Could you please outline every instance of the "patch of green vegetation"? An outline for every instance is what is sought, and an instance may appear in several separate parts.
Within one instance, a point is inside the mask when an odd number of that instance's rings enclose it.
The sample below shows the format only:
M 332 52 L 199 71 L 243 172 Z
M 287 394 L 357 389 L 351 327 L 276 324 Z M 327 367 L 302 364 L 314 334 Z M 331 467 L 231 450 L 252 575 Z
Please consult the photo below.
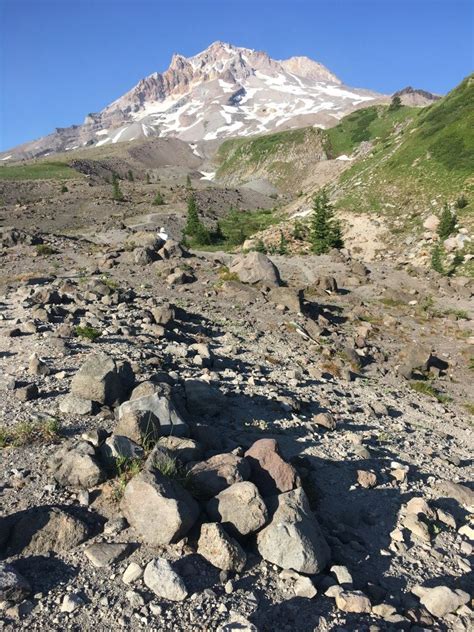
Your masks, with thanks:
M 78 337 L 86 339 L 92 342 L 94 342 L 102 335 L 100 331 L 90 326 L 75 326 L 75 332 Z
M 452 400 L 451 398 L 437 390 L 433 385 L 426 381 L 411 381 L 410 386 L 413 390 L 417 392 L 428 396 L 436 400 L 441 403 L 446 403 Z
M 47 418 L 49 419 L 38 421 L 26 421 L 10 426 L 4 425 L 0 426 L 0 448 L 13 447 L 19 447 L 36 443 L 44 444 L 58 442 L 61 432 L 61 426 L 59 422 L 56 418 Z
M 358 110 L 343 118 L 338 125 L 326 131 L 327 140 L 325 146 L 327 153 L 331 159 L 344 154 L 349 156 L 361 142 L 377 139 L 380 143 L 386 142 L 388 137 L 394 131 L 395 126 L 411 118 L 416 112 L 416 108 L 402 107 L 392 111 L 389 106 L 374 106 Z
M 115 469 L 117 474 L 117 478 L 114 492 L 116 500 L 120 500 L 122 498 L 126 485 L 132 478 L 140 473 L 143 467 L 144 461 L 138 458 L 133 458 L 122 456 L 120 456 L 115 459 Z
M 184 487 L 189 487 L 191 480 L 189 474 L 179 461 L 175 458 L 165 453 L 158 451 L 153 460 L 153 466 L 163 475 L 178 482 Z
M 307 127 L 249 138 L 239 138 L 226 140 L 220 147 L 217 156 L 220 166 L 217 172 L 218 178 L 233 173 L 238 169 L 243 168 L 253 169 L 258 165 L 265 161 L 272 170 L 288 178 L 294 168 L 293 160 L 285 160 L 285 155 L 306 146 L 313 141 L 319 142 L 323 137 L 323 131 L 312 127 Z
M 389 297 L 385 297 L 380 299 L 380 302 L 384 305 L 388 307 L 400 307 L 405 305 L 405 304 L 402 300 L 394 299 Z
M 218 271 L 217 273 L 221 282 L 232 281 L 239 281 L 239 277 L 236 273 L 232 273 L 230 272 L 228 267 L 226 266 L 222 266 Z
M 0 166 L 0 180 L 28 180 L 51 179 L 70 179 L 80 177 L 78 172 L 73 169 L 63 162 L 37 162 L 29 164 L 4 166 Z
M 38 255 L 43 256 L 47 256 L 52 255 L 57 253 L 57 251 L 52 247 L 47 244 L 39 244 L 37 245 L 36 246 L 36 251 Z
M 464 408 L 467 410 L 470 415 L 474 416 L 474 403 L 468 402 L 464 404 Z

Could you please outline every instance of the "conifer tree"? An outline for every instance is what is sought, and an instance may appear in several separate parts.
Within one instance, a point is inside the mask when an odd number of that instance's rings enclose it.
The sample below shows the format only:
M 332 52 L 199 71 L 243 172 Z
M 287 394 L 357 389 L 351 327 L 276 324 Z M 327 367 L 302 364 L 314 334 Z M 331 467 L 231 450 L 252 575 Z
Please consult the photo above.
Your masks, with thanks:
M 282 255 L 286 255 L 288 252 L 288 243 L 286 238 L 283 232 L 281 230 L 280 233 L 280 240 L 278 248 L 278 254 Z
M 198 245 L 206 245 L 211 243 L 211 237 L 209 232 L 202 222 L 199 220 L 198 209 L 196 199 L 194 193 L 188 197 L 187 219 L 184 232 L 188 237 Z
M 119 181 L 117 174 L 114 173 L 112 178 L 113 190 L 113 199 L 117 201 L 123 201 L 124 197 L 122 192 L 120 188 Z
M 437 231 L 439 236 L 441 240 L 445 240 L 451 235 L 454 230 L 456 223 L 456 217 L 451 211 L 447 203 L 446 202 L 443 209 Z
M 341 229 L 339 223 L 334 219 L 332 206 L 329 201 L 327 190 L 323 190 L 315 196 L 313 204 L 313 213 L 311 221 L 311 228 L 310 239 L 312 247 L 312 251 L 316 254 L 322 254 L 327 252 L 333 248 L 339 249 L 343 247 L 343 242 Z
M 439 273 L 444 275 L 445 273 L 442 261 L 441 248 L 439 244 L 436 244 L 433 249 L 431 257 L 431 265 L 432 269 Z

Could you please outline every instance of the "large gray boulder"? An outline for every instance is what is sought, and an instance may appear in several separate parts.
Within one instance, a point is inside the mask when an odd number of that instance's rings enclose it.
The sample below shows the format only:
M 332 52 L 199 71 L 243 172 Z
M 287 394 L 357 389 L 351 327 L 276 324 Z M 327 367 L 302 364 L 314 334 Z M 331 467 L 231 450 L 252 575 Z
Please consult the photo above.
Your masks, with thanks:
M 280 285 L 280 276 L 277 268 L 266 255 L 255 251 L 247 254 L 237 256 L 232 262 L 229 271 L 232 274 L 236 274 L 241 282 L 252 284 L 260 283 L 268 286 L 275 287 Z
M 321 572 L 329 562 L 330 556 L 330 550 L 315 516 L 311 511 L 309 502 L 302 488 L 296 489 L 272 498 L 267 501 L 272 517 L 270 524 L 257 534 L 257 547 L 262 558 L 284 569 L 289 569 L 308 574 L 315 574 Z
M 189 493 L 175 481 L 163 475 L 159 471 L 146 469 L 130 480 L 125 489 L 121 504 L 121 508 L 128 521 L 146 542 L 151 545 L 163 545 L 178 541 L 190 530 L 199 516 L 199 506 Z
M 52 552 L 59 553 L 68 552 L 87 538 L 89 534 L 86 524 L 77 518 L 57 508 L 45 507 L 40 507 L 25 512 L 13 525 L 8 542 L 7 551 L 8 555 L 47 555 Z
M 182 579 L 173 569 L 169 561 L 163 558 L 156 558 L 148 563 L 145 569 L 143 579 L 146 586 L 158 597 L 172 601 L 181 601 L 185 599 L 188 593 L 185 585 Z
M 57 450 L 49 460 L 48 464 L 54 478 L 60 485 L 85 488 L 87 489 L 95 486 L 106 480 L 106 473 L 97 460 L 95 456 L 95 450 L 93 446 L 86 441 L 82 441 L 74 444 L 67 444 Z
M 268 517 L 268 512 L 265 504 L 256 486 L 251 481 L 245 481 L 236 483 L 225 489 L 207 503 L 207 511 L 211 518 L 222 523 L 229 531 L 233 535 L 245 536 L 255 532 L 266 524 Z
M 134 383 L 134 375 L 129 362 L 117 363 L 113 358 L 104 353 L 99 353 L 90 355 L 73 378 L 71 385 L 71 392 L 76 396 L 102 404 L 113 406 L 127 399 Z
M 126 436 L 138 443 L 155 442 L 161 436 L 187 437 L 190 429 L 177 410 L 170 397 L 160 395 L 156 393 L 151 395 L 140 397 L 123 403 L 118 410 L 118 422 L 114 433 Z

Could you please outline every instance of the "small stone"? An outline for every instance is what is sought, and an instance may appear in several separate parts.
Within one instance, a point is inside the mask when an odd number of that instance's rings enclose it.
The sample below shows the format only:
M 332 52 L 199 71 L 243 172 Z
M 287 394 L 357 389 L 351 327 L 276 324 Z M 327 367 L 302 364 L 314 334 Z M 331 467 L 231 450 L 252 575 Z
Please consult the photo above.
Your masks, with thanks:
M 405 518 L 403 522 L 403 526 L 409 530 L 414 536 L 426 542 L 431 542 L 431 537 L 428 525 L 426 523 L 419 519 L 418 515 L 414 514 L 408 514 Z
M 187 597 L 188 593 L 183 581 L 177 573 L 172 568 L 170 563 L 165 558 L 156 558 L 148 563 L 144 572 L 144 584 L 159 597 L 173 601 L 182 601 Z
M 130 584 L 142 577 L 143 573 L 143 569 L 139 564 L 135 562 L 131 562 L 127 567 L 122 576 L 122 581 L 126 584 Z
M 429 506 L 427 502 L 424 498 L 420 497 L 413 497 L 406 505 L 406 510 L 407 514 L 413 514 L 417 515 L 419 514 L 423 514 L 427 517 L 432 520 L 436 520 L 436 514 Z
M 353 584 L 353 579 L 351 575 L 346 566 L 338 565 L 333 565 L 330 570 L 331 575 L 337 580 L 338 584 L 344 588 L 348 588 L 348 589 L 352 588 Z
M 376 486 L 377 482 L 377 478 L 374 472 L 362 470 L 357 470 L 357 480 L 359 485 L 364 488 L 368 489 Z
M 331 413 L 326 413 L 322 412 L 313 416 L 313 422 L 320 426 L 328 429 L 329 430 L 334 430 L 336 427 L 336 421 Z
M 317 590 L 309 577 L 305 577 L 301 576 L 295 583 L 293 587 L 295 595 L 298 597 L 302 597 L 310 599 L 316 596 Z
M 228 536 L 221 525 L 217 523 L 207 523 L 202 525 L 197 552 L 201 555 L 214 566 L 223 570 L 235 572 L 241 572 L 245 566 L 246 560 L 246 555 L 239 543 L 229 536 Z
M 33 400 L 38 398 L 39 394 L 38 388 L 36 384 L 28 384 L 15 389 L 15 395 L 19 400 L 24 402 Z
M 346 612 L 361 613 L 369 613 L 371 610 L 371 603 L 368 597 L 360 591 L 342 591 L 335 595 L 336 604 L 339 609 Z
M 100 568 L 111 565 L 120 560 L 130 552 L 130 545 L 126 543 L 109 543 L 103 542 L 93 544 L 85 550 L 85 555 L 95 567 Z
M 71 613 L 75 611 L 77 608 L 81 607 L 85 603 L 83 599 L 80 595 L 76 594 L 68 594 L 64 596 L 61 606 L 61 612 Z

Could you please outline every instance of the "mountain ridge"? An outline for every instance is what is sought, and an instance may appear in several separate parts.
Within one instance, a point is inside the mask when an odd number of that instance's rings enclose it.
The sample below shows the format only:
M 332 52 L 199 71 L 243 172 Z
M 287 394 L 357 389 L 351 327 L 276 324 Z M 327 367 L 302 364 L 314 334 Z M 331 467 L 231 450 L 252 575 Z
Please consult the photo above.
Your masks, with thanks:
M 346 114 L 368 103 L 387 101 L 389 97 L 369 90 L 349 88 L 335 75 L 323 65 L 304 56 L 295 56 L 285 60 L 274 60 L 267 53 L 215 41 L 205 50 L 189 58 L 175 52 L 167 71 L 153 73 L 142 79 L 131 89 L 98 112 L 88 114 L 81 125 L 58 128 L 53 133 L 0 154 L 1 161 L 38 157 L 87 146 L 128 141 L 153 136 L 174 136 L 188 142 L 221 139 L 237 135 L 245 136 L 265 133 L 280 129 L 310 125 L 330 127 Z

